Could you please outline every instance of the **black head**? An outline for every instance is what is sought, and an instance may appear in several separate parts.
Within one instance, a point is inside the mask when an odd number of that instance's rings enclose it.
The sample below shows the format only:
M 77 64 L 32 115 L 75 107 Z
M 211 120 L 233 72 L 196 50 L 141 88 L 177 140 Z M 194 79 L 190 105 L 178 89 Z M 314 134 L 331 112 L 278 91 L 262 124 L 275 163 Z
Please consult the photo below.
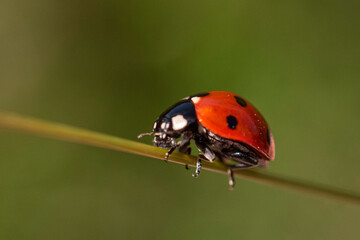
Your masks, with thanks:
M 164 148 L 168 148 L 175 147 L 176 143 L 175 139 L 179 138 L 183 132 L 187 130 L 196 123 L 197 120 L 194 105 L 190 100 L 186 99 L 179 102 L 174 105 L 161 114 L 154 124 L 152 132 L 144 134 L 139 135 L 140 138 L 144 135 L 154 135 L 153 142 L 155 146 Z

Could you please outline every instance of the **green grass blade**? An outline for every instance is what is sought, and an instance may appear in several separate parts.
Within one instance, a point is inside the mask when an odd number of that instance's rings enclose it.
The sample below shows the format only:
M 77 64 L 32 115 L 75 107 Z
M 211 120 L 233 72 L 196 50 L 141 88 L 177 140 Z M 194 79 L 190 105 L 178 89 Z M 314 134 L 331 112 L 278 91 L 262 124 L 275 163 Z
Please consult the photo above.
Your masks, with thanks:
M 7 130 L 14 130 L 28 133 L 82 144 L 89 145 L 121 151 L 159 159 L 163 159 L 167 150 L 125 139 L 109 135 L 71 126 L 24 116 L 6 112 L 0 112 L 0 129 Z M 293 179 L 288 177 L 283 177 L 257 170 L 241 170 L 233 173 L 235 177 L 251 180 L 257 182 L 284 188 L 309 194 L 321 196 L 330 199 L 352 203 L 360 205 L 360 197 L 357 193 L 352 193 L 339 189 L 328 186 L 324 186 L 300 180 Z M 197 158 L 193 156 L 175 152 L 169 158 L 170 162 L 191 166 L 195 166 Z M 215 172 L 226 174 L 227 170 L 227 166 L 219 162 L 211 163 L 203 161 L 203 169 Z

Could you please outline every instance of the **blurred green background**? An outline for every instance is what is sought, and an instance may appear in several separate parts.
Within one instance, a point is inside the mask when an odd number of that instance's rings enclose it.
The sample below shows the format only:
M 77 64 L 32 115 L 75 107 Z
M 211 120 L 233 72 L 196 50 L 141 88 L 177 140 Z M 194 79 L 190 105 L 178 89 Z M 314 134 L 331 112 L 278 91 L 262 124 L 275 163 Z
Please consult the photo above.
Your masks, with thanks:
M 360 192 L 360 149 L 359 144 L 360 126 L 360 18 L 358 1 L 238 1 L 233 0 L 187 1 L 124 1 L 118 0 L 62 1 L 46 0 L 22 1 L 4 0 L 0 5 L 0 109 L 68 124 L 136 140 L 137 134 L 150 130 L 156 117 L 171 104 L 188 95 L 209 90 L 228 90 L 239 94 L 251 101 L 264 115 L 272 129 L 276 144 L 277 156 L 267 171 Z M 195 179 L 181 166 L 130 154 L 30 136 L 19 133 L 0 131 L 0 239 L 301 239 L 354 239 L 358 237 L 360 214 L 359 207 L 238 179 L 236 190 L 228 192 L 226 176 L 204 171 L 199 179 Z M 143 138 L 142 142 L 151 144 L 151 138 Z

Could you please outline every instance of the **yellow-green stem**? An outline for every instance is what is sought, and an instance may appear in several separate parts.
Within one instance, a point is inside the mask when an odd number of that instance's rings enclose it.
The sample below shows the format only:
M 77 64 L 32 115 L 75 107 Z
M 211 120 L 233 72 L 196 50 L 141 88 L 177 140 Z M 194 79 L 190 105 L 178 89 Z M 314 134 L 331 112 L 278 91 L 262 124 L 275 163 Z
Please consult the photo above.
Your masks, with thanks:
M 105 134 L 53 122 L 23 116 L 16 114 L 5 112 L 0 112 L 0 127 L 4 130 L 15 130 L 37 135 L 40 135 L 61 140 L 74 142 L 89 145 L 117 150 L 159 159 L 164 159 L 166 150 L 137 142 Z M 258 182 L 281 187 L 327 198 L 342 201 L 353 203 L 360 205 L 360 196 L 354 193 L 350 193 L 343 190 L 332 188 L 334 187 L 323 186 L 286 177 L 277 176 L 273 174 L 261 172 L 254 170 L 242 170 L 234 172 L 234 176 Z M 197 158 L 193 156 L 175 152 L 170 157 L 168 161 L 191 166 L 195 166 Z M 226 174 L 227 170 L 227 166 L 217 161 L 215 163 L 203 162 L 203 169 L 215 172 Z

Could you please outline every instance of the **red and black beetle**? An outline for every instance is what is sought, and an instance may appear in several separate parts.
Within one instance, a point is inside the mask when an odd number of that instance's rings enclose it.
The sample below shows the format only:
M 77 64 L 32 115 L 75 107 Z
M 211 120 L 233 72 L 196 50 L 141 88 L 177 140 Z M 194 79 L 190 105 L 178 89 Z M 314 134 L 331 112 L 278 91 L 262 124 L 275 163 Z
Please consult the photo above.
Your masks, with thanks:
M 275 154 L 275 146 L 273 137 L 267 123 L 261 114 L 253 105 L 243 98 L 233 93 L 225 91 L 212 91 L 191 96 L 181 100 L 161 114 L 154 124 L 152 132 L 148 133 L 140 134 L 139 137 L 146 135 L 154 135 L 153 143 L 156 146 L 169 149 L 165 157 L 166 161 L 176 148 L 181 152 L 191 154 L 190 144 L 190 140 L 194 140 L 197 147 L 200 152 L 194 177 L 199 175 L 201 168 L 201 160 L 213 162 L 217 156 L 221 161 L 228 165 L 229 184 L 231 188 L 234 186 L 233 170 L 255 167 L 265 167 L 270 160 L 274 160 Z M 180 141 L 175 140 L 182 137 Z

